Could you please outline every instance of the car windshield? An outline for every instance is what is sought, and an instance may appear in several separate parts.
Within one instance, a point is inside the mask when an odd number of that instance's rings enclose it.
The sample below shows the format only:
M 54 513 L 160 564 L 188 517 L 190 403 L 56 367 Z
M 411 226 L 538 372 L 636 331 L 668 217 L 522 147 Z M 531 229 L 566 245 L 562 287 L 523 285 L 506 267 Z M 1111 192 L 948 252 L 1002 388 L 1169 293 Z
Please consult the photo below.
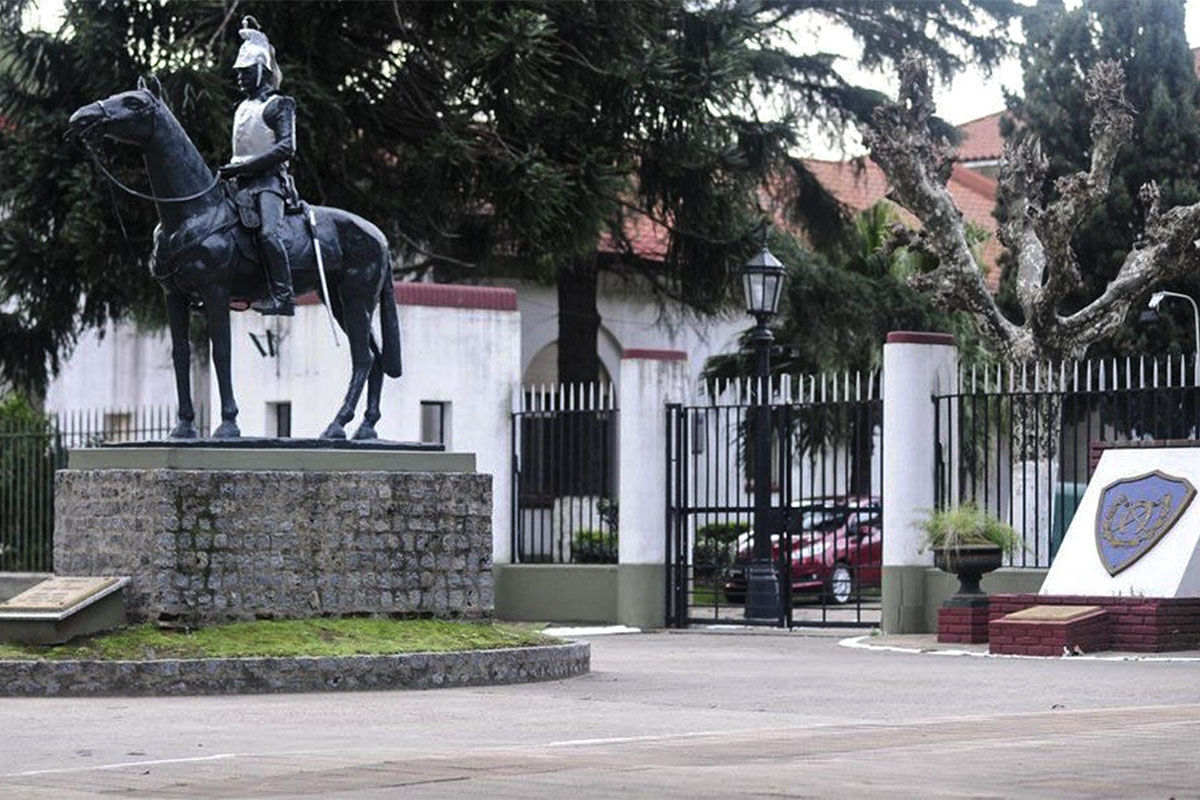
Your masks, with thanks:
M 814 531 L 827 531 L 835 529 L 841 525 L 847 514 L 843 511 L 828 509 L 812 509 L 804 512 L 801 517 L 801 531 L 807 532 Z

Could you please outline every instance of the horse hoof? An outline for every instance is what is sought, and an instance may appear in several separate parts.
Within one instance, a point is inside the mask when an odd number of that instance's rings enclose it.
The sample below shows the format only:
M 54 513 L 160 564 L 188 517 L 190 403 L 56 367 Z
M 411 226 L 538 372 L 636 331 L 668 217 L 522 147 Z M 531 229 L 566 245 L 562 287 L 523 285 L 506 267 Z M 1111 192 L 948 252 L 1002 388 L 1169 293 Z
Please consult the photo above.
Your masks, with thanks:
M 232 438 L 236 438 L 240 437 L 240 429 L 234 421 L 230 420 L 222 421 L 220 426 L 213 432 L 212 437 L 217 439 Z
M 194 425 L 191 421 L 180 421 L 172 430 L 169 435 L 169 439 L 192 439 L 197 438 L 197 431 Z
M 362 423 L 356 431 L 353 437 L 354 440 L 370 440 L 377 439 L 378 435 L 374 427 L 366 423 Z
M 329 425 L 322 434 L 320 438 L 329 439 L 345 439 L 346 437 L 345 429 L 341 424 L 334 422 Z

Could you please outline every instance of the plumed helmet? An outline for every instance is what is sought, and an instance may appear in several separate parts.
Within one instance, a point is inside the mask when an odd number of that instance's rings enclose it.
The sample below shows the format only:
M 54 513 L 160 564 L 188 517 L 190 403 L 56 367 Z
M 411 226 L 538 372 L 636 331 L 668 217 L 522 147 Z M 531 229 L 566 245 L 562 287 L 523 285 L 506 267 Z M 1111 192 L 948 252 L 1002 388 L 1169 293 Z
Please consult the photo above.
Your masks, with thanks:
M 258 21 L 254 17 L 248 16 L 242 20 L 242 28 L 239 32 L 243 42 L 238 52 L 233 68 L 237 69 L 246 67 L 261 66 L 268 74 L 273 88 L 278 89 L 282 79 L 282 75 L 275 57 L 275 51 L 267 37 L 259 28 Z

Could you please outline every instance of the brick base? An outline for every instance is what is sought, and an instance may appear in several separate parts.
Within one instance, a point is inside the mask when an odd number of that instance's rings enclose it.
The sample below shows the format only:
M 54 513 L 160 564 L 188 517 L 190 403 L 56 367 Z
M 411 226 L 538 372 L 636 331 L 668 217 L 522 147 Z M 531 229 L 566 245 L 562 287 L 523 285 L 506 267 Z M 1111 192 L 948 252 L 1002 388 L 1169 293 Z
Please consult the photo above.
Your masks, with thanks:
M 988 641 L 989 610 L 988 597 L 972 598 L 969 602 L 961 600 L 956 597 L 946 600 L 938 611 L 938 621 L 937 642 L 942 643 L 984 643 Z
M 1089 653 L 1110 649 L 1110 623 L 1106 610 L 1094 606 L 1080 606 L 1079 613 L 1064 619 L 1044 619 L 1022 618 L 1015 614 L 992 620 L 988 627 L 990 652 L 996 654 L 1012 654 L 1042 656 L 1056 656 Z
M 1098 606 L 1106 611 L 1109 618 L 1111 650 L 1137 652 L 1165 652 L 1200 648 L 1200 597 L 1163 598 L 1018 594 L 992 594 L 989 615 L 992 621 L 1012 613 L 1037 605 L 1081 605 Z

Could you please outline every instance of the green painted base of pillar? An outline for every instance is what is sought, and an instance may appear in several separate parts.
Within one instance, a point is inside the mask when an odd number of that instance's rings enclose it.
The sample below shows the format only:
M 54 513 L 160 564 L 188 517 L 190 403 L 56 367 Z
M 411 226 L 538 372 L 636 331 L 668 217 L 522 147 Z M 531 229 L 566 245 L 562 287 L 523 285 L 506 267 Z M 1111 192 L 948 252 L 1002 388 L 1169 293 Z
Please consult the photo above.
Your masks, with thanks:
M 937 610 L 945 599 L 954 595 L 958 587 L 957 577 L 932 567 L 922 566 L 884 566 L 882 576 L 882 629 L 885 634 L 930 633 L 937 632 Z M 1047 569 L 1001 569 L 984 576 L 980 586 L 989 594 L 1014 593 L 1037 593 L 1047 574 Z
M 665 614 L 665 568 L 658 564 L 585 565 L 528 564 L 494 564 L 493 571 L 495 586 L 495 617 L 500 620 L 610 624 L 621 624 L 641 628 L 662 628 Z
M 925 576 L 929 569 L 925 566 L 883 566 L 881 596 L 882 603 L 881 628 L 885 634 L 927 633 L 925 618 Z
M 666 573 L 663 564 L 621 564 L 618 568 L 618 595 L 617 599 L 618 623 L 644 629 L 663 627 L 665 619 L 665 587 Z

